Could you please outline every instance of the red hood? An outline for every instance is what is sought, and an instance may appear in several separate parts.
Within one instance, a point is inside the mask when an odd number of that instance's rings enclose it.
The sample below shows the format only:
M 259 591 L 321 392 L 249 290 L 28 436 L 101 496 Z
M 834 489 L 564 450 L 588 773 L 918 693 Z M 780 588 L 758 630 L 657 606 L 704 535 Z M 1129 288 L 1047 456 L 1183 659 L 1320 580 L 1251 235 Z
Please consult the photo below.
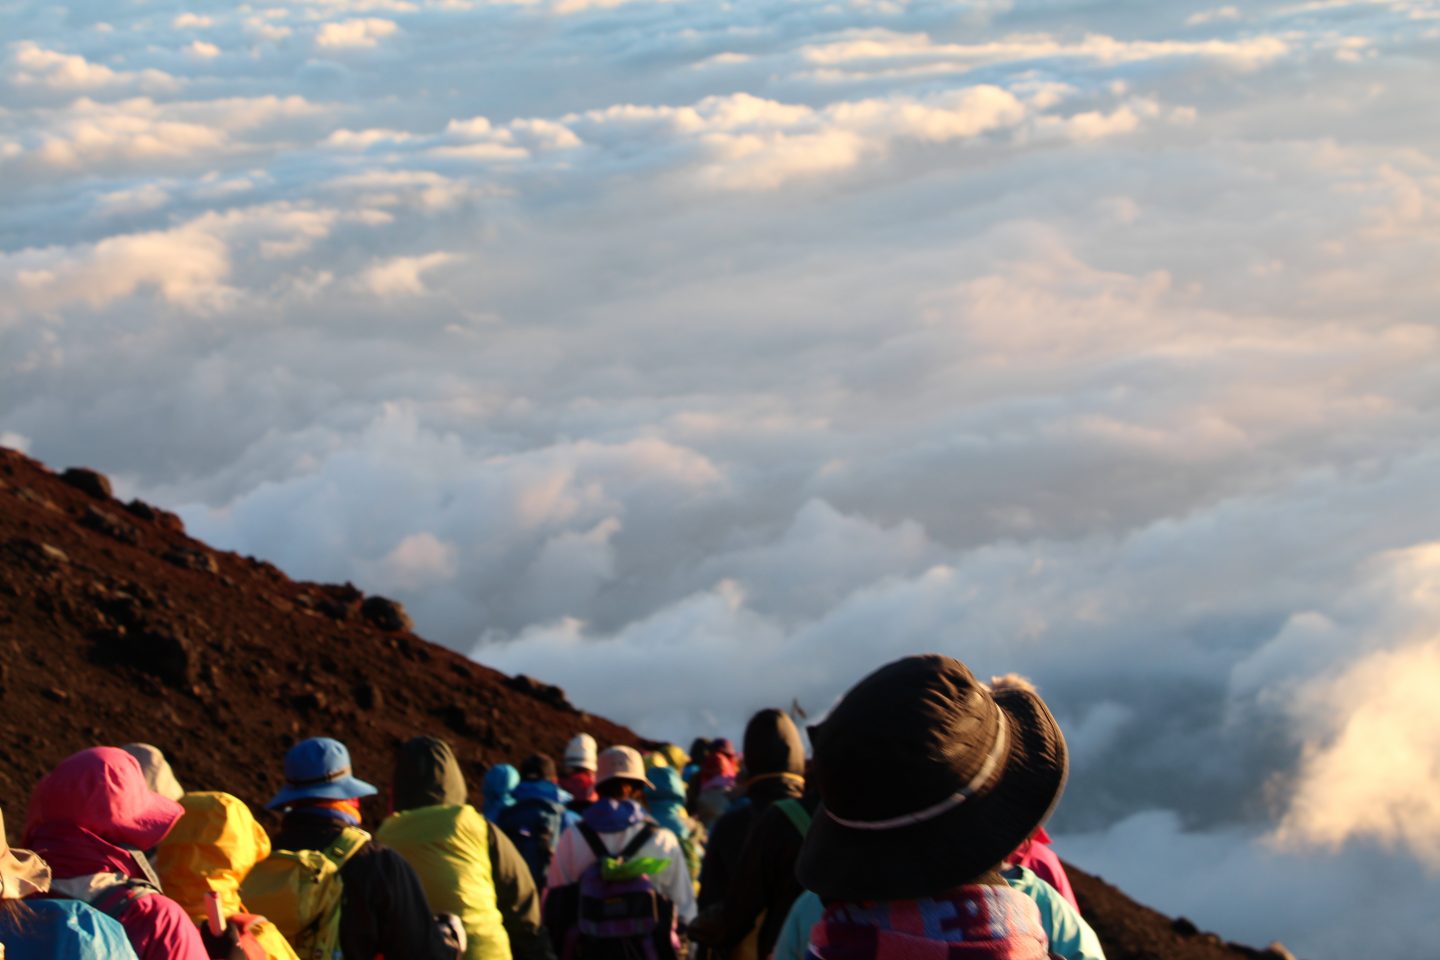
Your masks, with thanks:
M 38 850 L 55 867 L 57 877 L 77 876 L 131 862 L 123 847 L 151 850 L 166 836 L 185 811 L 181 805 L 149 790 L 137 759 L 122 750 L 104 747 L 84 750 L 65 759 L 36 785 L 31 797 L 25 833 L 26 845 Z

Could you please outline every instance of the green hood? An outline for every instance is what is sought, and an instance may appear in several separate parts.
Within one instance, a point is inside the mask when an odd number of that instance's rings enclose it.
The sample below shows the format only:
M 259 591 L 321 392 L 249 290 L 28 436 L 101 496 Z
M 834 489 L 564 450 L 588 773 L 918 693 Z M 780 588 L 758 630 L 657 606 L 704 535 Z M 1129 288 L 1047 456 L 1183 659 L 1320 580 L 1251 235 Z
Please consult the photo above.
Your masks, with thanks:
M 449 744 L 436 737 L 414 737 L 402 746 L 397 756 L 393 779 L 394 805 L 397 812 L 436 805 L 464 805 L 467 801 L 467 788 L 457 760 Z

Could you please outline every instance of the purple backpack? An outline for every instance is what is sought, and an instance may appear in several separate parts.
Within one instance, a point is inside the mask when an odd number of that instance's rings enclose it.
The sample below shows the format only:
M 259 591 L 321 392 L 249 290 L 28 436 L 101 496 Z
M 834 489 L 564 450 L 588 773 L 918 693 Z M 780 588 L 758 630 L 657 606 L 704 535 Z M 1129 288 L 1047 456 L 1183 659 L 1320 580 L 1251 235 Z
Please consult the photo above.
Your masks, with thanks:
M 648 823 L 618 855 L 612 856 L 599 836 L 588 824 L 580 823 L 577 829 L 597 858 L 576 883 L 549 891 L 545 904 L 546 924 L 554 942 L 560 946 L 560 960 L 676 960 L 680 952 L 673 903 L 659 892 L 647 875 L 624 880 L 606 880 L 601 873 L 605 859 L 629 861 L 653 838 L 655 827 Z

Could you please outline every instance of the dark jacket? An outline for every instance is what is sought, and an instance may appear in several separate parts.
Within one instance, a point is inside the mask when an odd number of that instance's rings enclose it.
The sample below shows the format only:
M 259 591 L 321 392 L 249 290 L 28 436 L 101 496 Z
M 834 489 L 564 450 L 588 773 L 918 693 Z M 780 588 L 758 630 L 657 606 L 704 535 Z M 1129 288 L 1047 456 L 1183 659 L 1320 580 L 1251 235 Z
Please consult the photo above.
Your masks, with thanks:
M 416 873 L 399 854 L 372 841 L 355 853 L 339 872 L 343 885 L 339 941 L 346 960 L 374 960 L 377 956 L 423 960 L 453 960 L 454 950 L 445 946 Z M 334 843 L 345 824 L 332 817 L 300 808 L 286 814 L 272 848 L 286 850 L 324 850 Z
M 744 741 L 745 778 L 743 782 L 744 802 L 737 803 L 716 822 L 708 840 L 700 878 L 699 906 L 702 911 L 726 900 L 738 874 L 741 855 L 753 824 L 776 799 L 801 796 L 804 788 L 804 748 L 796 725 L 782 710 L 768 709 L 756 713 L 747 725 Z
M 497 907 L 514 960 L 554 960 L 554 953 L 542 923 L 540 898 L 529 867 L 509 837 L 493 826 L 486 831 L 491 875 Z M 397 811 L 444 805 L 464 805 L 467 801 L 467 790 L 463 775 L 452 750 L 445 741 L 430 737 L 416 737 L 404 744 L 397 756 L 393 781 L 394 803 Z
M 772 953 L 791 907 L 803 890 L 795 876 L 795 865 L 805 838 L 790 816 L 773 803 L 755 817 L 722 909 L 722 918 L 718 938 L 720 956 L 725 956 L 745 939 L 763 913 L 757 944 L 757 957 L 766 958 Z M 809 795 L 798 801 L 812 817 L 819 805 L 818 795 Z

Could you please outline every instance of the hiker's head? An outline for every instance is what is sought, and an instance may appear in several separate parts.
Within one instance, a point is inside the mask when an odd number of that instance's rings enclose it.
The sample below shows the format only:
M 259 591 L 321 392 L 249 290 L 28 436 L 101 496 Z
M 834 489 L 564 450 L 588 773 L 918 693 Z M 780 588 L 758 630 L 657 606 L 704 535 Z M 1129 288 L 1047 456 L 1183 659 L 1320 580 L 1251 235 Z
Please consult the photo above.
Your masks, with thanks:
M 135 757 L 139 763 L 146 782 L 151 790 L 171 800 L 179 801 L 186 793 L 177 780 L 167 759 L 161 750 L 153 745 L 142 743 L 130 743 L 120 748 Z
M 805 841 L 795 872 L 804 886 L 827 900 L 885 900 L 921 898 L 973 881 L 996 866 L 1044 821 L 1058 800 L 1066 778 L 1068 755 L 1063 735 L 1047 707 L 1033 690 L 1006 688 L 992 691 L 974 678 L 963 663 L 948 657 L 932 655 L 903 658 L 877 670 L 850 690 L 824 721 L 810 729 L 822 806 Z
M 804 746 L 798 730 L 788 714 L 778 709 L 765 709 L 756 713 L 747 724 L 743 743 L 746 774 L 750 778 L 791 778 L 797 783 L 803 779 L 805 764 Z
M 378 793 L 375 787 L 353 775 L 349 751 L 344 744 L 334 739 L 321 737 L 303 740 L 291 747 L 284 759 L 285 787 L 266 804 L 267 809 L 281 809 L 290 807 L 341 808 L 344 814 L 352 805 L 358 810 L 358 799 Z
M 6 840 L 3 811 L 0 811 L 0 908 L 11 901 L 17 901 L 33 894 L 41 894 L 49 890 L 51 879 L 51 869 L 37 854 L 30 851 L 10 848 Z
M 556 781 L 558 777 L 557 769 L 553 759 L 546 753 L 535 753 L 526 758 L 519 767 L 519 777 L 525 781 Z
M 585 733 L 580 733 L 570 740 L 566 748 L 563 760 L 566 773 L 581 771 L 597 772 L 597 744 L 593 737 Z
M 31 796 L 26 832 L 27 837 L 40 828 L 83 829 L 109 842 L 149 850 L 159 844 L 184 812 L 178 803 L 153 792 L 146 783 L 138 761 L 120 748 L 100 747 L 81 751 L 63 760 L 37 784 Z
M 621 800 L 643 800 L 645 788 L 653 788 L 640 755 L 634 748 L 626 746 L 610 747 L 598 756 L 596 791 L 603 798 Z
M 449 744 L 442 739 L 426 736 L 417 736 L 408 741 L 397 751 L 392 780 L 392 795 L 395 810 L 401 811 L 430 806 L 453 806 L 465 804 L 467 796 L 467 787 L 458 762 Z

